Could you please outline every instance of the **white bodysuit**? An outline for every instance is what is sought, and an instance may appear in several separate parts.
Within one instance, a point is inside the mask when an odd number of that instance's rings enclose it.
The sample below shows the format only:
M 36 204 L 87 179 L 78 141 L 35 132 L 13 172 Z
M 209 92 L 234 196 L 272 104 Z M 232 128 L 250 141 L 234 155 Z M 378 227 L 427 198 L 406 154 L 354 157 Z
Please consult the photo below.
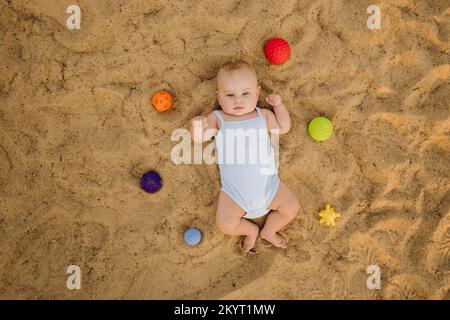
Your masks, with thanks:
M 251 219 L 263 216 L 271 210 L 268 207 L 275 195 L 280 182 L 275 162 L 275 157 L 273 147 L 270 142 L 270 138 L 266 123 L 262 115 L 259 107 L 256 107 L 258 117 L 249 119 L 234 121 L 226 121 L 219 110 L 214 111 L 221 124 L 221 126 L 215 137 L 216 143 L 216 158 L 218 162 L 222 185 L 221 190 L 230 196 L 246 213 L 243 217 Z

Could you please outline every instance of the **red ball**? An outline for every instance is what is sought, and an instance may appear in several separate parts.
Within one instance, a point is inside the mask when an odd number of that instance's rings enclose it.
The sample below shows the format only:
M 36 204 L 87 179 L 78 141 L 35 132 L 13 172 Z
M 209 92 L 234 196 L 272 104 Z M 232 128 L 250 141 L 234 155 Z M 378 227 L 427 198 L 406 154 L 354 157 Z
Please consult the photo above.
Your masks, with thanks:
M 285 40 L 281 38 L 274 38 L 267 40 L 264 47 L 265 57 L 269 60 L 271 64 L 282 64 L 288 60 L 290 56 L 291 50 L 289 43 Z

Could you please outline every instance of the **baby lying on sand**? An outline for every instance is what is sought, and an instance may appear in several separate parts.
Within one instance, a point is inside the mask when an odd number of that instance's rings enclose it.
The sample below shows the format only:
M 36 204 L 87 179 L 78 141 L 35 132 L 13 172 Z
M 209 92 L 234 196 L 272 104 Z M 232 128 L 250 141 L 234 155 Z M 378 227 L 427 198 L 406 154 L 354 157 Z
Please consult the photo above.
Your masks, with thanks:
M 280 181 L 275 164 L 273 148 L 270 142 L 269 130 L 272 134 L 286 134 L 290 129 L 290 116 L 279 95 L 274 93 L 267 96 L 266 101 L 274 108 L 274 112 L 267 109 L 260 109 L 257 105 L 261 88 L 257 82 L 256 70 L 249 63 L 242 61 L 230 62 L 221 67 L 217 76 L 217 87 L 216 94 L 221 110 L 215 110 L 206 117 L 200 116 L 194 117 L 191 121 L 191 136 L 196 144 L 209 140 L 213 137 L 207 134 L 206 129 L 215 129 L 216 151 L 216 157 L 227 161 L 218 161 L 222 187 L 219 195 L 216 222 L 218 227 L 223 233 L 231 235 L 244 235 L 242 248 L 246 254 L 254 247 L 258 236 L 277 247 L 286 248 L 288 241 L 277 232 L 289 223 L 295 216 L 299 208 L 299 203 L 294 193 L 284 184 Z M 234 143 L 230 143 L 230 138 L 245 141 L 248 132 L 252 131 L 264 133 L 254 135 L 258 147 L 266 146 L 269 154 L 268 161 L 255 160 L 256 148 L 250 144 L 244 143 L 245 160 L 240 162 L 233 158 L 234 150 Z M 268 214 L 264 225 L 260 231 L 258 225 L 249 220 L 260 217 Z M 236 157 L 244 157 L 243 153 L 238 152 Z M 201 132 L 194 132 L 194 128 L 201 128 Z

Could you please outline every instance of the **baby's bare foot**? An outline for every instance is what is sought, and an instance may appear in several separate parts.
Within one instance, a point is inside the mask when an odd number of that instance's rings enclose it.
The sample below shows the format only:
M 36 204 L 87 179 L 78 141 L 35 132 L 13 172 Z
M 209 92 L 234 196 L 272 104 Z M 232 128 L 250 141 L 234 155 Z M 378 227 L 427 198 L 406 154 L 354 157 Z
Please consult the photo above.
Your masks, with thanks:
M 288 240 L 283 237 L 278 233 L 268 233 L 263 229 L 260 233 L 260 237 L 265 240 L 269 242 L 276 247 L 281 248 L 287 248 L 287 246 Z
M 251 251 L 251 249 L 253 249 L 255 245 L 259 231 L 258 225 L 257 227 L 255 224 L 255 227 L 252 232 L 251 234 L 247 235 L 243 238 L 242 245 L 242 249 L 244 253 L 247 253 Z

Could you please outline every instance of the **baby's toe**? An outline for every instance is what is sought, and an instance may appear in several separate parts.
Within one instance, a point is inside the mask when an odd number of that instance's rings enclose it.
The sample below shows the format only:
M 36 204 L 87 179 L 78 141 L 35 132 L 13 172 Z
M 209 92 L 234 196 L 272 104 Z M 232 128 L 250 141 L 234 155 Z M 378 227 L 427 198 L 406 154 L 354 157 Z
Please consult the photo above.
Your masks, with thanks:
M 274 245 L 277 247 L 286 249 L 287 247 L 288 240 L 282 236 L 278 233 L 276 233 L 275 236 L 275 241 Z

